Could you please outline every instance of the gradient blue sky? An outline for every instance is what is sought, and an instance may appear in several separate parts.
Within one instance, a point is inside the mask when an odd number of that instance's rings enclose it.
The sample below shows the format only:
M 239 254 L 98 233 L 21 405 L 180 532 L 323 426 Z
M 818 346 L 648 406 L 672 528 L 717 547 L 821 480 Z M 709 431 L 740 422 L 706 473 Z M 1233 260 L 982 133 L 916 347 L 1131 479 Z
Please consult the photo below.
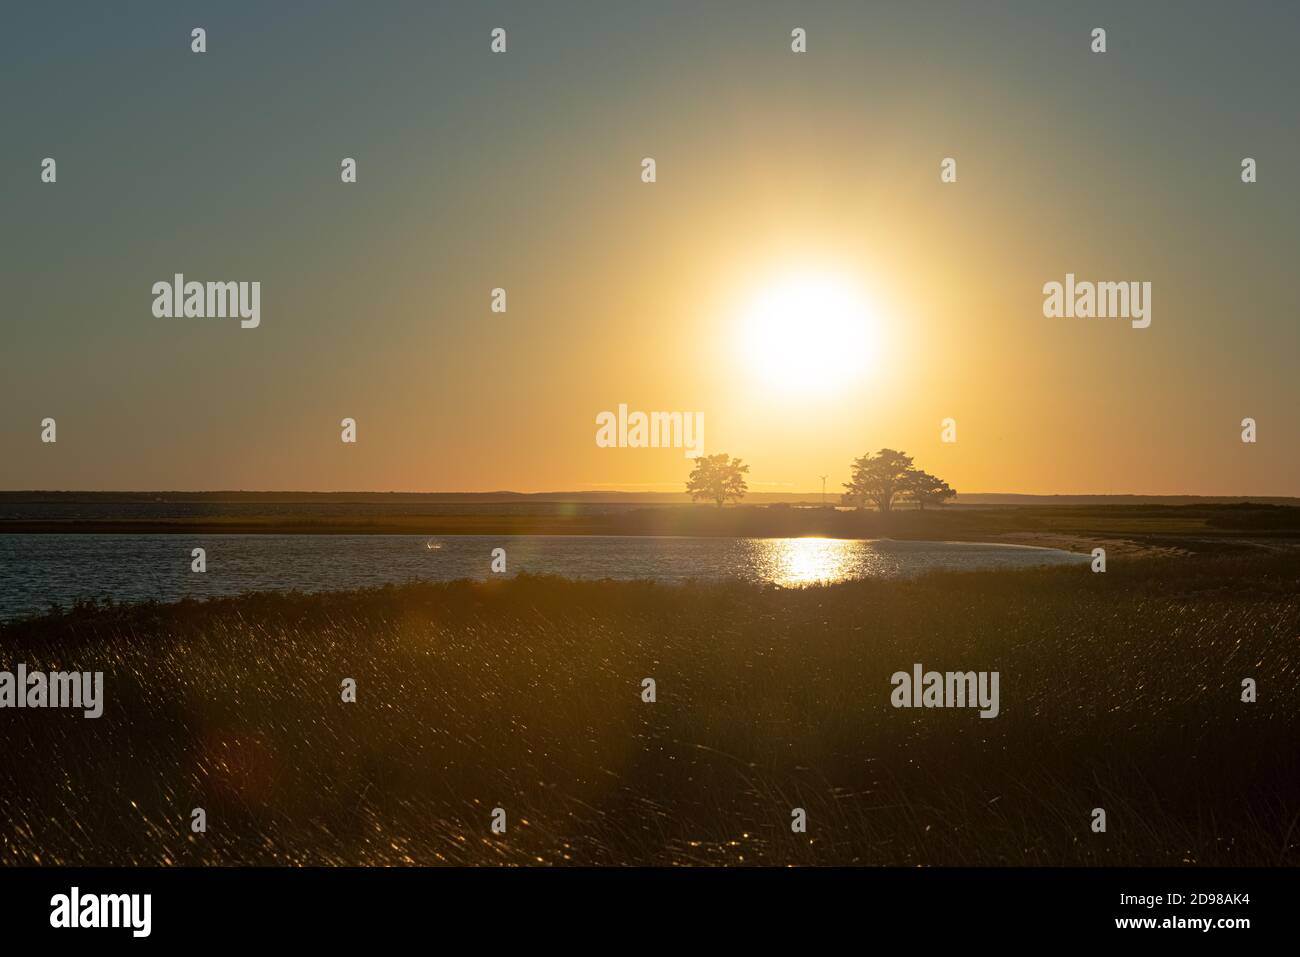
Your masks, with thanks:
M 0 488 L 431 490 L 679 489 L 689 467 L 678 450 L 597 449 L 594 415 L 618 407 L 704 412 L 707 449 L 743 456 L 757 491 L 808 490 L 845 480 L 852 457 L 882 446 L 903 447 L 962 491 L 1300 494 L 1300 312 L 1297 301 L 1300 5 L 1289 3 L 168 3 L 9 3 L 0 10 L 0 282 L 3 286 Z M 881 332 L 872 372 L 832 397 L 776 397 L 737 360 L 743 304 L 793 267 L 851 274 L 869 290 Z M 1043 318 L 1041 285 L 1071 271 L 1084 278 L 1153 282 L 1153 327 Z M 194 279 L 262 281 L 262 325 L 152 317 L 150 285 L 178 271 Z M 356 417 L 361 442 L 343 447 L 337 422 Z M 938 183 L 941 157 L 958 158 L 958 184 Z M 488 312 L 491 287 L 508 288 L 509 313 Z M 339 183 L 341 157 L 358 158 L 360 182 Z M 660 182 L 639 183 L 640 157 L 656 157 Z M 507 55 L 488 52 L 491 27 L 509 30 Z M 1088 52 L 1091 27 L 1108 29 L 1109 53 Z M 809 53 L 789 53 L 791 27 L 808 29 Z M 1258 159 L 1260 182 L 1240 184 L 1241 157 Z M 1243 416 L 1259 420 L 1259 444 L 1238 441 Z M 189 52 L 191 27 L 207 28 L 209 53 Z M 58 184 L 39 183 L 42 157 L 58 159 Z M 58 444 L 39 443 L 42 417 L 58 419 Z M 956 417 L 960 441 L 940 444 L 939 421 Z

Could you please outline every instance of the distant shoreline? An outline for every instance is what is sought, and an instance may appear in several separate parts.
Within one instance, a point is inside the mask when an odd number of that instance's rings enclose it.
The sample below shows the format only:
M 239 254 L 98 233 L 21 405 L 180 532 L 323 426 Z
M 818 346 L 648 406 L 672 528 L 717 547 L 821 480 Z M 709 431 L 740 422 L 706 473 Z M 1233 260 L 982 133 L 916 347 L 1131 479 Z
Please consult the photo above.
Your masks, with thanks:
M 0 534 L 167 535 L 198 537 L 231 535 L 616 536 L 666 536 L 756 538 L 820 537 L 846 539 L 981 542 L 1042 546 L 1085 554 L 1100 546 L 1110 555 L 1146 556 L 1231 551 L 1300 549 L 1300 508 L 1264 505 L 1140 506 L 1013 506 L 878 513 L 778 505 L 717 508 L 706 506 L 612 508 L 593 505 L 494 508 L 489 505 L 351 511 L 342 503 L 300 511 L 282 507 L 266 512 L 244 505 L 231 507 L 232 514 L 220 514 L 221 505 L 202 510 L 218 514 L 113 514 L 53 517 L 40 508 L 0 510 Z
M 253 491 L 235 490 L 187 491 L 165 490 L 113 491 L 65 490 L 0 490 L 0 505 L 31 504 L 176 504 L 197 503 L 220 504 L 391 504 L 396 505 L 601 504 L 650 507 L 693 504 L 685 492 L 567 491 L 533 492 L 496 491 L 484 492 Z M 992 493 L 960 493 L 943 508 L 980 508 L 994 506 L 1120 506 L 1271 505 L 1300 507 L 1300 496 L 1252 495 L 1177 495 L 1064 493 L 1060 494 Z M 823 499 L 821 492 L 748 492 L 745 505 L 789 504 L 813 507 L 839 504 L 839 490 L 829 488 Z

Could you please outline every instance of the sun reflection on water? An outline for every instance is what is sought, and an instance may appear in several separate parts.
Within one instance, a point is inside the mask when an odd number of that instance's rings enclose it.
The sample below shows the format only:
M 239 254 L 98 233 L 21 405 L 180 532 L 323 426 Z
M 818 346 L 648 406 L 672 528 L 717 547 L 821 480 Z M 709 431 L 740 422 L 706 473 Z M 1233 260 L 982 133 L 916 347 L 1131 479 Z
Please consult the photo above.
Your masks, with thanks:
M 843 581 L 861 572 L 863 541 L 817 538 L 766 539 L 755 542 L 760 552 L 756 558 L 765 579 L 781 586 Z

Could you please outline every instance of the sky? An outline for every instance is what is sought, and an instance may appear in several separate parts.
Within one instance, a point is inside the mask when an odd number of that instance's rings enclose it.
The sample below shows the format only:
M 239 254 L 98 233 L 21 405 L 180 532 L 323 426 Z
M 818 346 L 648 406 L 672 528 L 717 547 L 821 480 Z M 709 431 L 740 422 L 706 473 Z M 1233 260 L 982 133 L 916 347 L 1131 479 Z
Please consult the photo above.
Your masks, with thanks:
M 31 3 L 0 8 L 0 396 L 0 489 L 486 490 L 680 490 L 692 465 L 681 448 L 600 448 L 596 415 L 627 408 L 702 414 L 705 451 L 743 458 L 753 491 L 836 490 L 864 451 L 899 447 L 961 492 L 1300 495 L 1300 312 L 1295 274 L 1300 242 L 1300 137 L 1294 105 L 1300 8 L 1293 4 L 659 2 Z M 796 275 L 854 290 L 853 336 L 796 313 L 762 344 L 849 368 L 840 380 L 790 382 L 754 364 L 755 316 Z M 1070 273 L 1082 280 L 1151 282 L 1151 323 L 1043 316 L 1044 285 Z M 191 280 L 261 282 L 261 322 L 154 316 L 152 285 L 179 273 Z M 340 181 L 342 158 L 357 159 L 357 183 Z M 207 53 L 191 53 L 192 28 L 207 30 Z M 1241 182 L 1242 158 L 1257 160 L 1258 182 Z M 507 30 L 507 52 L 490 51 L 492 28 Z M 1091 52 L 1093 27 L 1106 28 L 1107 52 Z M 807 53 L 791 52 L 793 28 L 807 30 Z M 41 182 L 43 158 L 57 160 L 57 182 Z M 343 418 L 356 419 L 357 442 L 340 441 Z M 1241 442 L 1243 418 L 1257 421 L 1257 442 Z M 44 418 L 56 419 L 57 442 L 41 442 Z M 506 312 L 491 311 L 492 289 L 506 289 Z M 956 182 L 939 177 L 946 157 L 956 159 Z M 643 158 L 655 159 L 655 182 L 642 182 Z

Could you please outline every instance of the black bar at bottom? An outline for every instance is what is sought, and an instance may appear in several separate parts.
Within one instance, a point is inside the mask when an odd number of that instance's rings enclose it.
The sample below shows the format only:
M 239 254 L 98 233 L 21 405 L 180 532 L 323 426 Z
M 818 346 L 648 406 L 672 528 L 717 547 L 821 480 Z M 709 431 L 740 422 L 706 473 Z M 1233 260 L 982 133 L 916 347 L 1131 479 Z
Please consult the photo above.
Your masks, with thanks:
M 277 941 L 334 945 L 346 940 L 399 942 L 419 933 L 481 935 L 484 943 L 601 940 L 611 947 L 651 940 L 685 942 L 676 931 L 689 932 L 691 943 L 770 939 L 774 936 L 847 933 L 858 939 L 964 940 L 972 945 L 1052 936 L 1184 940 L 1196 935 L 1225 944 L 1287 931 L 1295 873 L 1286 869 L 829 869 L 656 869 L 250 868 L 120 869 L 0 868 L 0 924 L 5 942 L 34 937 L 83 945 L 114 939 L 123 944 L 200 942 L 206 944 Z M 144 897 L 148 895 L 148 935 L 144 937 Z M 71 927 L 85 923 L 119 923 L 116 927 Z

